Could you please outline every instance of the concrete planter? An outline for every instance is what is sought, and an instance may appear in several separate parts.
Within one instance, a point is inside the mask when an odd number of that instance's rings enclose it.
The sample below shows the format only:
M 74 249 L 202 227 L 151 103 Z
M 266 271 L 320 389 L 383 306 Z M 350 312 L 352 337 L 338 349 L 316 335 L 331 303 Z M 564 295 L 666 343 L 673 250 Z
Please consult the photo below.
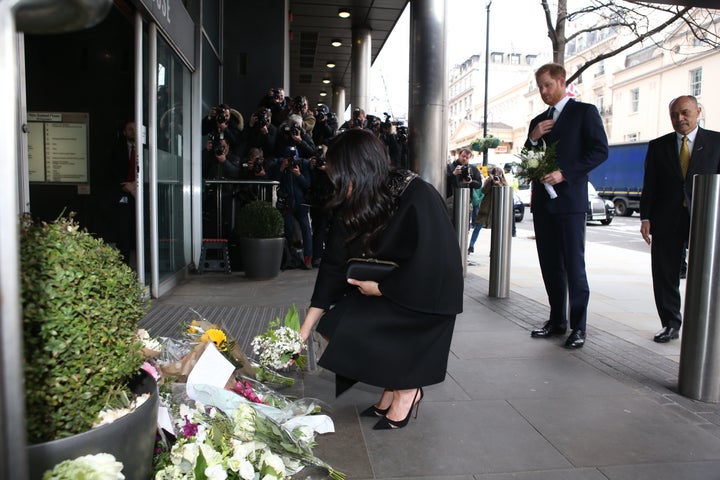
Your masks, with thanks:
M 282 259 L 285 238 L 243 238 L 239 239 L 239 243 L 242 254 L 242 262 L 245 275 L 248 278 L 260 280 L 273 278 L 279 275 Z
M 73 436 L 39 444 L 27 446 L 30 480 L 42 479 L 44 471 L 50 470 L 61 461 L 74 459 L 81 456 L 102 453 L 112 454 L 118 461 L 123 463 L 123 473 L 127 479 L 148 480 L 153 475 L 152 462 L 156 437 L 159 397 L 155 380 L 148 373 L 142 372 L 138 377 L 138 382 L 132 390 L 136 393 L 152 393 L 147 401 L 133 412 L 113 422 Z

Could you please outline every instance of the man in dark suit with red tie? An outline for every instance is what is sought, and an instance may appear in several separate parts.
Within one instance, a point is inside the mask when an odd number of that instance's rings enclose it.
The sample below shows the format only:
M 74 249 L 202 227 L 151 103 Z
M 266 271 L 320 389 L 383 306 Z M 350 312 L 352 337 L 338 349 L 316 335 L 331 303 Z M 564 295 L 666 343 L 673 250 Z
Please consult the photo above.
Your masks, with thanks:
M 111 163 L 108 170 L 108 199 L 112 214 L 110 229 L 109 241 L 114 243 L 124 258 L 125 262 L 130 264 L 130 252 L 134 249 L 135 235 L 135 206 L 137 161 L 136 128 L 134 121 L 126 119 L 111 152 Z
M 565 348 L 576 349 L 584 346 L 586 335 L 587 305 L 590 298 L 584 260 L 586 214 L 588 206 L 588 173 L 608 157 L 608 142 L 598 110 L 594 105 L 576 101 L 566 95 L 566 72 L 562 65 L 552 63 L 541 66 L 534 74 L 542 100 L 551 108 L 531 120 L 525 147 L 530 148 L 544 141 L 547 146 L 556 144 L 557 162 L 559 169 L 532 183 L 532 199 L 531 206 L 538 254 L 542 275 L 550 306 L 550 317 L 543 326 L 530 332 L 533 338 L 548 338 L 566 333 L 569 319 L 571 332 L 564 344 Z M 558 196 L 552 199 L 543 183 L 552 186 Z
M 668 108 L 674 131 L 649 142 L 645 163 L 644 180 L 640 205 L 642 238 L 651 246 L 651 262 L 654 294 L 656 306 L 663 328 L 654 337 L 654 342 L 665 343 L 678 338 L 682 320 L 680 311 L 681 301 L 679 282 L 684 250 L 689 237 L 690 211 L 692 196 L 693 176 L 697 174 L 720 174 L 720 133 L 700 128 L 697 123 L 702 111 L 694 96 L 685 95 L 672 100 Z

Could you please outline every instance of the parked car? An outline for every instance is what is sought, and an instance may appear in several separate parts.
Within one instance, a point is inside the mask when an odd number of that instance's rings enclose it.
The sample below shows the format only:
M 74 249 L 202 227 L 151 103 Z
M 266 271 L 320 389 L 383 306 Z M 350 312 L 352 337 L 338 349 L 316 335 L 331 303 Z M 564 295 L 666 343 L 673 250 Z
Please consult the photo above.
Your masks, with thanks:
M 515 222 L 521 222 L 524 218 L 525 206 L 519 195 L 515 192 L 514 197 L 513 210 Z
M 587 221 L 599 221 L 603 225 L 609 225 L 612 221 L 615 215 L 615 207 L 612 201 L 604 199 L 600 197 L 592 184 L 588 181 L 588 200 Z

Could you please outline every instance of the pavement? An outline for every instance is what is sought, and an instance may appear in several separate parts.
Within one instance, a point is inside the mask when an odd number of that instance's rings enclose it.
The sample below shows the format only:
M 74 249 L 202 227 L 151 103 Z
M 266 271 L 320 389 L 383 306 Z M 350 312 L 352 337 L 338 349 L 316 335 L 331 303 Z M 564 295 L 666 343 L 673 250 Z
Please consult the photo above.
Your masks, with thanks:
M 586 346 L 572 352 L 561 347 L 565 338 L 531 339 L 530 330 L 543 324 L 549 313 L 529 220 L 521 223 L 511 246 L 510 293 L 507 298 L 488 297 L 490 231 L 481 231 L 474 253 L 469 255 L 464 294 L 464 310 L 457 320 L 445 383 L 427 387 L 417 415 L 403 430 L 373 431 L 374 420 L 357 414 L 378 399 L 380 389 L 360 384 L 335 399 L 333 376 L 321 368 L 302 373 L 293 393 L 324 401 L 335 424 L 336 433 L 317 436 L 316 455 L 347 474 L 349 479 L 498 480 L 720 480 L 720 405 L 693 400 L 677 393 L 681 340 L 659 345 L 651 340 L 660 327 L 653 301 L 649 254 L 603 244 L 588 243 L 586 261 L 591 292 Z M 144 323 L 154 335 L 177 328 L 177 322 L 191 306 L 213 321 L 229 321 L 239 342 L 246 345 L 250 337 L 294 303 L 304 313 L 312 291 L 316 270 L 287 270 L 271 281 L 250 281 L 241 273 L 192 275 L 162 299 L 157 300 Z M 294 479 L 325 479 L 321 472 L 304 469 Z

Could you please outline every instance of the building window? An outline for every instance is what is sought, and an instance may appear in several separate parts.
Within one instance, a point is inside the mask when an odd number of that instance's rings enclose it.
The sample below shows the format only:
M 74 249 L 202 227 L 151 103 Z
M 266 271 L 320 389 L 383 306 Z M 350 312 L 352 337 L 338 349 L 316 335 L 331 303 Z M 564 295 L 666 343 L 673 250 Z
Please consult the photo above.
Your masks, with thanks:
M 510 64 L 513 65 L 520 65 L 520 55 L 518 54 L 510 54 L 509 56 Z
M 503 63 L 503 53 L 495 52 L 491 54 L 491 59 L 492 63 L 501 64 Z
M 630 90 L 631 98 L 631 112 L 636 114 L 639 110 L 639 88 L 635 88 Z
M 603 113 L 605 109 L 604 102 L 604 96 L 602 95 L 598 95 L 597 97 L 596 106 L 601 114 Z
M 702 67 L 695 69 L 690 71 L 690 94 L 696 97 L 700 96 L 702 89 L 701 90 L 702 84 Z
M 604 60 L 597 63 L 597 72 L 595 76 L 600 76 L 605 74 L 605 65 Z

